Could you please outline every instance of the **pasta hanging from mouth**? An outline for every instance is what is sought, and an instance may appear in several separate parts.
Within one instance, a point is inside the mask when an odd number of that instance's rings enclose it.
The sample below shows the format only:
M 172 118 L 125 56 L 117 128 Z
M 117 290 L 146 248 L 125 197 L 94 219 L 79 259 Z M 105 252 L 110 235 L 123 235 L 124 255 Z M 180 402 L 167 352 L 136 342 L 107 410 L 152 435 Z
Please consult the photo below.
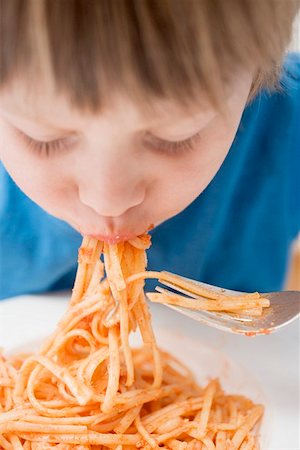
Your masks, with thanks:
M 191 372 L 178 360 L 157 346 L 145 297 L 143 277 L 130 282 L 125 281 L 136 274 L 146 271 L 146 251 L 150 246 L 150 236 L 144 235 L 127 242 L 109 245 L 92 238 L 85 238 L 79 251 L 78 269 L 72 296 L 66 312 L 60 321 L 54 333 L 44 343 L 39 353 L 31 355 L 20 355 L 9 357 L 0 356 L 0 450 L 46 450 L 50 449 L 65 450 L 98 450 L 102 449 L 129 450 L 137 448 L 149 449 L 162 447 L 174 450 L 224 450 L 233 449 L 250 450 L 259 448 L 255 434 L 255 428 L 263 413 L 263 407 L 242 396 L 225 394 L 217 380 L 212 379 L 204 389 L 197 384 Z M 142 348 L 132 348 L 129 341 L 130 333 L 139 330 L 143 341 Z M 104 263 L 99 259 L 103 253 Z

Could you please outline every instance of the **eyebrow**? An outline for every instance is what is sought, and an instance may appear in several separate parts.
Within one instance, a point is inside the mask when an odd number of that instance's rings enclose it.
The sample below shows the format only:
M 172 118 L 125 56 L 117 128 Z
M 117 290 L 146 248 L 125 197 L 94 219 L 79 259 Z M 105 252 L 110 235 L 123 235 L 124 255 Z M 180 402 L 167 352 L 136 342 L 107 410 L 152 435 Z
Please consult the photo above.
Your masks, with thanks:
M 63 128 L 60 126 L 52 124 L 44 120 L 40 117 L 34 116 L 29 115 L 31 114 L 20 112 L 18 110 L 18 113 L 14 113 L 5 109 L 1 108 L 1 104 L 0 107 L 0 111 L 3 115 L 5 117 L 10 121 L 14 122 L 25 121 L 30 125 L 33 126 L 39 126 L 47 128 L 48 130 L 50 129 L 54 131 L 71 131 L 70 128 L 71 127 Z
M 205 128 L 214 118 L 217 114 L 216 110 L 212 108 L 205 108 L 197 111 L 196 109 L 192 111 L 188 115 L 187 111 L 182 110 L 182 116 L 180 108 L 178 109 L 171 104 L 166 105 L 162 104 L 157 104 L 158 108 L 153 108 L 153 115 L 157 117 L 152 120 L 148 117 L 141 114 L 141 119 L 146 120 L 142 129 L 166 129 L 172 129 L 178 127 L 183 123 L 199 122 L 200 128 Z M 70 133 L 80 128 L 76 120 L 74 124 L 65 124 L 65 126 L 61 126 L 61 122 L 56 124 L 49 122 L 47 117 L 42 112 L 30 110 L 24 101 L 20 102 L 14 96 L 9 99 L 12 103 L 12 109 L 7 107 L 1 108 L 1 101 L 0 104 L 0 111 L 2 110 L 5 116 L 13 122 L 26 121 L 29 126 L 38 127 L 44 127 L 46 132 L 63 133 Z M 52 114 L 47 115 L 51 118 Z

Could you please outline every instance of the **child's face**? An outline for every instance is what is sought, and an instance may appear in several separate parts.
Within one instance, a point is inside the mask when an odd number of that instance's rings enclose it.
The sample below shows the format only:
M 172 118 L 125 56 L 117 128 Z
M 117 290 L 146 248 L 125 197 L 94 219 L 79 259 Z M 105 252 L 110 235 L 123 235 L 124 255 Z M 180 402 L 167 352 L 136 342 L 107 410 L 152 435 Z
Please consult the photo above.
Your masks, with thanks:
M 233 141 L 251 86 L 251 74 L 245 74 L 239 78 L 232 95 L 228 96 L 226 117 L 212 108 L 201 106 L 190 114 L 178 109 L 174 105 L 162 103 L 146 114 L 122 95 L 112 97 L 111 106 L 100 113 L 93 115 L 74 110 L 66 100 L 41 87 L 33 96 L 18 84 L 2 91 L 0 98 L 0 157 L 9 172 L 21 189 L 34 201 L 51 214 L 66 221 L 83 234 L 92 235 L 108 239 L 117 237 L 124 238 L 143 233 L 151 224 L 157 225 L 183 210 L 204 190 L 221 165 Z

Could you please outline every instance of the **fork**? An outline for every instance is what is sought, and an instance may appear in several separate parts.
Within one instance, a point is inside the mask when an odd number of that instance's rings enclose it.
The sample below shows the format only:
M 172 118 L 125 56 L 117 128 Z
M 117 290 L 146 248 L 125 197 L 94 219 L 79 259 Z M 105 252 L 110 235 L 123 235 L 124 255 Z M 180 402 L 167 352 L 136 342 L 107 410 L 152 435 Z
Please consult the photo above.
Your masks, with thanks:
M 258 317 L 251 317 L 239 314 L 235 315 L 229 313 L 225 313 L 202 311 L 197 311 L 164 303 L 164 305 L 178 312 L 195 320 L 224 331 L 252 336 L 260 334 L 269 334 L 287 325 L 295 320 L 300 316 L 300 291 L 284 291 L 280 292 L 262 293 L 263 297 L 268 299 L 270 303 L 269 307 L 263 309 L 262 315 Z M 196 300 L 202 298 L 194 293 L 195 288 L 202 287 L 218 293 L 226 295 L 236 296 L 247 293 L 221 288 L 164 271 L 162 274 L 168 274 L 178 280 L 179 285 L 158 279 L 162 285 L 167 286 L 173 291 L 157 286 L 156 291 L 166 294 L 173 294 L 179 292 L 188 296 L 188 297 Z M 180 280 L 187 283 L 188 289 L 180 288 Z

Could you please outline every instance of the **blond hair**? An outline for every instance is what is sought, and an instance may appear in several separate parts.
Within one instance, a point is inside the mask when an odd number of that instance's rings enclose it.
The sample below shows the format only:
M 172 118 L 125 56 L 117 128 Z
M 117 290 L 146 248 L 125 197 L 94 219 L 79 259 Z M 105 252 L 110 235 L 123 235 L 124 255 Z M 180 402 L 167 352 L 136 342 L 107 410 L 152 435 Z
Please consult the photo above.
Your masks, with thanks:
M 116 89 L 146 101 L 155 98 L 171 99 L 181 104 L 193 102 L 204 92 L 213 102 L 218 103 L 221 94 L 240 68 L 255 70 L 254 89 L 274 85 L 287 46 L 290 40 L 293 20 L 300 2 L 292 0 L 0 0 L 0 88 L 25 75 L 31 83 L 37 75 L 47 67 L 59 92 L 66 93 L 75 106 L 93 111 L 99 110 Z

